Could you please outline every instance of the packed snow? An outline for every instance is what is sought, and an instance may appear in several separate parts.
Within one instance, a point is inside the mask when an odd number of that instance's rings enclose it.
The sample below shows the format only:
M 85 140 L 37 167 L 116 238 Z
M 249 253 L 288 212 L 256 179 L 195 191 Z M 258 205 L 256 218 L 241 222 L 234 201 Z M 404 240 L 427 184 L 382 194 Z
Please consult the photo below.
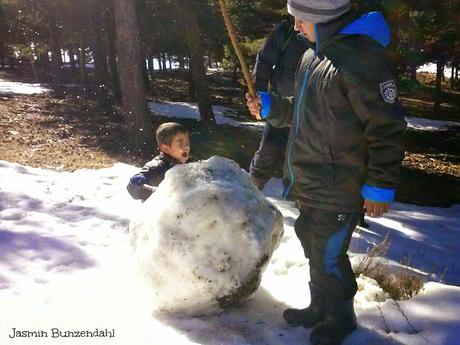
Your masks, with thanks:
M 150 111 L 162 116 L 177 118 L 195 119 L 199 121 L 200 116 L 198 107 L 196 103 L 184 102 L 166 102 L 162 103 L 154 102 L 149 102 L 149 107 Z M 213 105 L 212 107 L 217 125 L 227 125 L 235 127 L 240 127 L 244 126 L 250 128 L 263 130 L 264 122 L 248 122 L 242 121 L 242 122 L 235 120 L 225 114 L 231 115 L 229 114 L 235 113 L 235 110 L 224 106 Z
M 163 103 L 153 102 L 149 102 L 150 111 L 159 115 L 174 118 L 182 118 L 199 120 L 200 116 L 198 107 L 195 103 L 183 102 L 167 102 Z M 236 110 L 227 107 L 214 105 L 213 107 L 216 123 L 222 125 L 227 125 L 235 127 L 244 127 L 258 130 L 262 130 L 265 122 L 261 121 L 257 122 L 250 122 L 238 121 L 230 117 Z M 460 126 L 459 122 L 425 119 L 426 118 L 406 117 L 409 129 L 428 131 L 445 131 L 451 129 L 449 128 Z
M 130 226 L 130 238 L 139 267 L 142 274 L 151 287 L 155 309 L 162 312 L 192 315 L 201 315 L 213 313 L 220 308 L 234 305 L 250 296 L 259 286 L 262 271 L 266 266 L 275 248 L 279 245 L 283 232 L 282 214 L 258 190 L 253 184 L 248 174 L 241 169 L 237 163 L 221 157 L 215 156 L 208 160 L 178 165 L 167 172 L 165 178 L 153 194 L 139 208 L 139 212 L 132 219 Z
M 436 74 L 437 68 L 436 64 L 434 63 L 428 63 L 426 64 L 421 66 L 417 68 L 417 72 L 427 72 L 432 74 Z M 451 67 L 445 67 L 444 70 L 444 75 L 446 78 L 450 78 L 452 72 Z
M 456 127 L 460 126 L 460 123 L 451 121 L 435 120 L 423 118 L 410 117 L 406 117 L 407 124 L 409 129 L 419 130 L 426 131 L 445 131 L 451 129 L 452 127 Z
M 154 316 L 148 304 L 152 291 L 136 273 L 130 248 L 128 230 L 129 222 L 141 204 L 131 199 L 126 190 L 127 181 L 139 168 L 123 164 L 104 169 L 63 172 L 32 168 L 0 160 L 0 344 L 131 344 L 142 345 L 163 343 L 219 345 L 308 344 L 309 329 L 289 327 L 282 319 L 282 310 L 288 306 L 301 307 L 308 305 L 308 265 L 292 227 L 298 212 L 292 203 L 279 199 L 280 182 L 274 179 L 264 191 L 283 214 L 284 234 L 280 245 L 273 255 L 262 278 L 260 287 L 248 301 L 219 314 L 199 317 Z M 392 213 L 378 220 L 367 219 L 371 227 L 357 231 L 351 245 L 353 257 L 365 251 L 365 247 L 377 242 L 389 231 L 392 241 L 389 256 L 397 264 L 405 252 L 412 256 L 411 263 L 429 280 L 421 294 L 407 301 L 396 302 L 388 298 L 370 278 L 358 278 L 359 290 L 354 302 L 360 327 L 344 341 L 346 345 L 391 344 L 425 344 L 450 345 L 459 343 L 460 327 L 458 313 L 460 309 L 459 264 L 459 204 L 447 209 L 419 207 L 395 202 Z M 63 332 L 81 330 L 114 332 L 114 337 L 80 338 L 51 338 L 53 327 Z M 47 331 L 48 338 L 11 337 L 15 331 Z M 447 268 L 445 276 L 439 272 L 445 264 Z M 203 218 L 209 211 L 203 208 Z
M 25 95 L 38 94 L 48 92 L 51 90 L 47 87 L 43 86 L 42 84 L 32 83 L 11 82 L 6 80 L 0 79 L 0 95 L 20 94 Z

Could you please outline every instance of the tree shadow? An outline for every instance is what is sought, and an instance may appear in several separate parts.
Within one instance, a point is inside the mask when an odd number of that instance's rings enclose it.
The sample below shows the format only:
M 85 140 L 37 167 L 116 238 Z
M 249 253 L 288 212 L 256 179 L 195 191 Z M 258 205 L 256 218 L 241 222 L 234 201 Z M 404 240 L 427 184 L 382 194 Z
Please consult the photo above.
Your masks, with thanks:
M 45 205 L 43 201 L 39 199 L 28 196 L 30 195 L 0 191 L 0 211 L 9 208 L 18 210 L 17 214 L 9 214 L 9 219 L 26 222 L 28 221 L 20 219 L 27 217 L 27 211 L 32 211 L 52 215 L 64 221 L 73 223 L 92 218 L 97 218 L 106 221 L 111 221 L 116 222 L 128 228 L 129 220 L 125 218 L 115 215 L 102 212 L 95 208 L 62 202 L 57 202 L 49 206 Z M 31 225 L 33 221 L 29 220 Z
M 52 270 L 54 271 L 65 272 L 77 269 L 85 269 L 93 266 L 97 263 L 77 246 L 60 239 L 50 237 L 34 232 L 15 232 L 3 229 L 0 229 L 0 251 L 2 254 L 0 257 L 0 264 L 13 271 L 26 273 L 31 263 L 38 263 L 44 266 L 44 270 L 48 271 Z M 9 287 L 11 282 L 7 278 L 0 276 L 0 289 Z
M 350 247 L 354 253 L 366 253 L 375 244 L 381 243 L 387 234 L 389 234 L 390 246 L 385 257 L 399 263 L 404 264 L 424 272 L 428 280 L 441 281 L 449 284 L 460 285 L 460 278 L 457 273 L 456 266 L 460 264 L 460 260 L 457 253 L 459 248 L 456 241 L 457 233 L 450 230 L 456 228 L 452 225 L 455 220 L 445 218 L 437 219 L 427 211 L 426 214 L 418 210 L 418 220 L 412 215 L 408 215 L 410 210 L 399 209 L 395 205 L 396 212 L 391 213 L 385 221 L 390 223 L 380 223 L 371 219 L 367 219 L 370 225 L 370 229 L 360 229 L 355 232 Z M 425 226 L 421 226 L 422 221 L 426 222 Z M 442 224 L 447 227 L 444 230 Z
M 0 229 L 0 267 L 4 267 L 6 271 L 17 272 L 27 275 L 31 275 L 42 272 L 67 272 L 89 268 L 98 264 L 81 247 L 72 242 L 72 236 L 60 237 L 43 231 L 44 227 L 58 227 L 60 223 L 70 225 L 91 219 L 96 222 L 109 221 L 128 231 L 129 220 L 120 216 L 102 212 L 94 207 L 87 207 L 58 201 L 48 203 L 25 194 L 6 192 L 0 191 L 0 221 L 4 221 Z M 0 289 L 7 288 L 13 283 L 8 275 L 0 276 Z M 44 222 L 37 214 L 47 215 L 52 218 L 51 222 Z M 38 271 L 34 271 L 38 266 Z
M 301 338 L 308 339 L 308 330 L 301 328 L 292 328 L 283 320 L 282 315 L 283 310 L 289 306 L 277 300 L 264 288 L 260 287 L 250 299 L 237 306 L 224 310 L 220 314 L 211 316 L 186 317 L 181 315 L 175 316 L 160 316 L 156 315 L 156 318 L 168 325 L 173 327 L 181 332 L 194 342 L 200 344 L 212 345 L 231 344 L 291 344 L 296 343 L 296 339 Z
M 290 307 L 284 303 L 277 300 L 265 289 L 260 287 L 250 299 L 236 307 L 230 308 L 217 315 L 196 317 L 168 316 L 156 317 L 161 321 L 184 334 L 193 342 L 205 345 L 219 345 L 262 344 L 275 345 L 308 344 L 311 330 L 301 327 L 291 327 L 283 320 L 282 315 L 284 309 Z M 378 331 L 359 325 L 357 330 L 346 339 L 343 345 L 365 345 L 369 344 L 402 345 L 404 344 L 394 339 L 389 335 L 385 335 Z
M 375 330 L 362 326 L 358 324 L 358 328 L 351 334 L 346 338 L 342 345 L 366 345 L 370 344 L 375 345 L 405 345 L 405 344 L 394 338 L 391 334 L 385 335 Z

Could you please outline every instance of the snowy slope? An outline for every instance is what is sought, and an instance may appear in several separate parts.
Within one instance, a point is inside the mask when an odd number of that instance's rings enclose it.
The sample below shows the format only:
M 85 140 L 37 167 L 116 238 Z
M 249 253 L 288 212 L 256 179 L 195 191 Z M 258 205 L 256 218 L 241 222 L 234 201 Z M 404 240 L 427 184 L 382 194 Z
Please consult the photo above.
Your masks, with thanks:
M 247 303 L 218 315 L 198 318 L 164 318 L 152 315 L 148 307 L 148 292 L 133 272 L 127 230 L 130 217 L 137 205 L 126 192 L 125 186 L 129 176 L 138 170 L 134 167 L 119 163 L 108 169 L 76 171 L 72 173 L 30 168 L 0 160 L 0 344 L 164 344 L 202 344 L 217 345 L 308 344 L 309 329 L 289 327 L 280 316 L 286 306 L 302 307 L 308 303 L 307 290 L 308 266 L 292 227 L 298 213 L 291 203 L 272 198 L 284 215 L 285 235 L 265 273 L 259 290 Z M 432 282 L 426 284 L 424 292 L 411 300 L 397 303 L 391 300 L 377 302 L 383 295 L 370 279 L 359 279 L 360 289 L 355 304 L 360 326 L 346 341 L 344 345 L 379 344 L 457 344 L 460 331 L 458 312 L 460 305 L 460 287 Z M 352 244 L 354 250 L 363 252 L 369 243 L 379 242 L 387 230 L 392 230 L 393 251 L 389 255 L 398 263 L 402 249 L 414 253 L 414 266 L 428 274 L 433 263 L 449 265 L 444 279 L 449 283 L 459 285 L 459 205 L 449 209 L 426 208 L 396 203 L 394 212 L 379 221 L 372 221 L 370 229 L 356 234 Z M 51 328 L 62 330 L 114 330 L 115 338 L 51 338 Z M 13 330 L 46 331 L 49 338 L 9 337 Z M 264 191 L 271 196 L 279 195 L 279 183 L 275 182 Z

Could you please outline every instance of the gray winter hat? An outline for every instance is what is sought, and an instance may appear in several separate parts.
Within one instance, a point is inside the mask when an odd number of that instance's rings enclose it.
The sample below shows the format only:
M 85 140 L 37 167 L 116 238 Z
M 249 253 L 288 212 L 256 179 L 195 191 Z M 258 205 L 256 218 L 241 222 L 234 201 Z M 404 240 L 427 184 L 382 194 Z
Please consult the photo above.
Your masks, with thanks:
M 330 21 L 342 15 L 350 9 L 350 0 L 288 0 L 287 3 L 288 12 L 293 16 L 303 20 L 315 23 L 322 23 Z

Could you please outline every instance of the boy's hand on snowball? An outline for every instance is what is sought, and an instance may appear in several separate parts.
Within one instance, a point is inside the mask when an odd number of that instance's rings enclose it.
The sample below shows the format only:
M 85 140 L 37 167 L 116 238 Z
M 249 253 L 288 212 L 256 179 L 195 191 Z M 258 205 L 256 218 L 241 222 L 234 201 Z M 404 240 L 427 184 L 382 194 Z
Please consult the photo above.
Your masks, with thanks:
M 373 217 L 380 217 L 389 212 L 390 203 L 377 202 L 366 199 L 365 198 L 364 205 L 364 209 L 365 209 L 368 216 Z
M 261 106 L 261 100 L 259 96 L 255 96 L 255 97 L 252 96 L 248 93 L 246 93 L 247 105 L 248 108 L 251 114 L 251 115 L 256 116 L 254 117 L 260 116 Z
M 135 175 L 130 179 L 130 183 L 135 186 L 140 187 L 147 183 L 148 181 L 146 177 L 141 175 Z

